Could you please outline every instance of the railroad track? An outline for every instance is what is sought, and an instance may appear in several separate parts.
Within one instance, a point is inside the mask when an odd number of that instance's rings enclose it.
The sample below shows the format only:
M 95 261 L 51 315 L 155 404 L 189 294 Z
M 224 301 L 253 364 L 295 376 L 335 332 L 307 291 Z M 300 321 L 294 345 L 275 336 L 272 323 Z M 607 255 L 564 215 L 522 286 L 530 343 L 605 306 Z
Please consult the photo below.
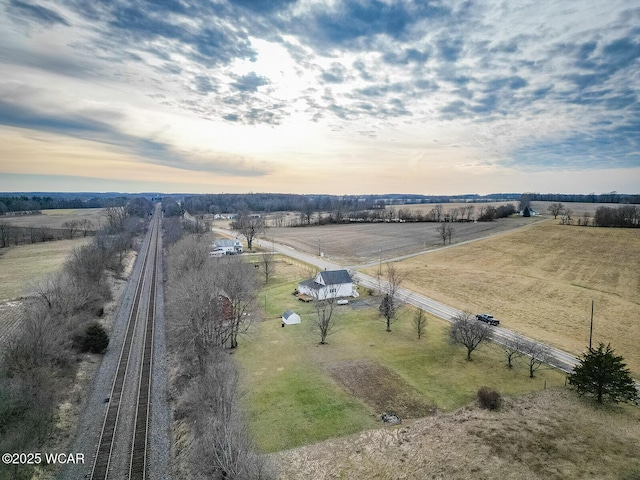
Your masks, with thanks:
M 158 257 L 161 253 L 159 243 L 160 210 L 156 208 L 146 240 L 141 251 L 144 261 L 136 285 L 134 299 L 128 320 L 126 331 L 115 374 L 91 473 L 90 479 L 148 479 L 148 456 L 151 386 L 156 297 L 158 276 Z M 123 450 L 129 453 L 123 455 Z

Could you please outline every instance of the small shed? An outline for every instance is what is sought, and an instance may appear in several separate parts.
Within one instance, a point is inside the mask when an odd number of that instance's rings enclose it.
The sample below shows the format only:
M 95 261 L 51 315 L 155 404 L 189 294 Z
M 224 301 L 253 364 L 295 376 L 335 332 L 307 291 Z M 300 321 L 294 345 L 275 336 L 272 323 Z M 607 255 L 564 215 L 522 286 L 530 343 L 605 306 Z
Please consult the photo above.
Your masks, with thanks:
M 291 310 L 286 310 L 282 315 L 282 326 L 295 324 L 299 324 L 301 323 L 301 319 L 299 315 L 295 313 Z

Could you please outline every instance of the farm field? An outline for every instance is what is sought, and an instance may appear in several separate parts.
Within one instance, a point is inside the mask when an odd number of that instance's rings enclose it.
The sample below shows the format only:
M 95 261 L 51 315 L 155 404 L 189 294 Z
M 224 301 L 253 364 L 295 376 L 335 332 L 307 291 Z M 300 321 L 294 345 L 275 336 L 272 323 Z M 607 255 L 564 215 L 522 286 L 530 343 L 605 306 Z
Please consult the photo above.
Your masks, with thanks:
M 42 210 L 40 215 L 8 216 L 1 216 L 0 220 L 14 226 L 25 227 L 46 227 L 56 229 L 63 228 L 62 224 L 69 221 L 89 219 L 94 225 L 94 229 L 99 228 L 104 222 L 104 218 L 102 215 L 103 208 L 90 208 L 86 209 L 62 209 Z
M 84 244 L 91 239 L 85 238 L 78 238 L 71 240 L 64 240 L 26 245 L 15 246 L 0 250 L 0 303 L 16 299 L 26 294 L 29 285 L 42 279 L 60 269 L 70 253 L 75 248 Z
M 612 229 L 558 225 L 558 221 L 548 220 L 520 230 L 453 248 L 425 254 L 395 264 L 406 276 L 404 286 L 459 309 L 476 313 L 486 311 L 495 315 L 504 327 L 553 345 L 579 356 L 588 346 L 591 302 L 595 301 L 593 343 L 610 343 L 617 353 L 623 355 L 634 376 L 640 379 L 640 352 L 637 347 L 640 331 L 640 229 Z
M 304 227 L 269 228 L 265 237 L 308 253 L 317 254 L 319 250 L 328 258 L 344 265 L 360 265 L 414 253 L 442 246 L 442 241 L 436 230 L 440 224 L 434 222 L 424 223 L 358 223 Z M 527 218 L 515 217 L 489 222 L 453 223 L 454 232 L 452 245 L 458 243 L 504 232 L 540 221 L 542 217 L 533 217 Z
M 340 323 L 339 331 L 328 338 L 328 345 L 318 345 L 319 339 L 309 326 L 315 314 L 312 305 L 297 301 L 292 293 L 298 282 L 313 276 L 313 271 L 303 265 L 281 259 L 277 264 L 276 275 L 259 294 L 258 301 L 265 309 L 265 319 L 243 338 L 234 356 L 241 366 L 243 381 L 247 388 L 246 404 L 252 433 L 260 451 L 275 452 L 380 427 L 380 414 L 390 411 L 397 413 L 406 421 L 458 409 L 473 400 L 479 387 L 487 385 L 506 395 L 518 395 L 564 385 L 565 376 L 550 368 L 540 369 L 532 380 L 524 363 L 508 370 L 503 354 L 495 344 L 488 344 L 473 353 L 473 362 L 467 362 L 465 348 L 451 345 L 448 340 L 448 323 L 429 316 L 425 337 L 418 340 L 412 326 L 413 310 L 407 308 L 388 334 L 376 308 L 380 300 L 363 291 L 359 298 L 335 309 Z M 302 317 L 302 323 L 281 328 L 280 315 L 287 309 L 292 309 Z

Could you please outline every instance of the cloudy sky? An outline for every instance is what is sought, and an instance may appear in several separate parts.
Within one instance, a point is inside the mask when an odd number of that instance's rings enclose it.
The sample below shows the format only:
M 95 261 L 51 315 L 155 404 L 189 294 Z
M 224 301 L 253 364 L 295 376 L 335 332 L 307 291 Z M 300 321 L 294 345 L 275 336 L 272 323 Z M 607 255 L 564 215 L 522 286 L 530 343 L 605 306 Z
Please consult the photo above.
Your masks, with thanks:
M 640 0 L 534 0 L 438 1 L 416 0 L 160 0 L 0 0 L 0 191 L 146 191 L 179 192 L 405 193 L 446 194 L 535 191 L 577 193 L 640 193 Z

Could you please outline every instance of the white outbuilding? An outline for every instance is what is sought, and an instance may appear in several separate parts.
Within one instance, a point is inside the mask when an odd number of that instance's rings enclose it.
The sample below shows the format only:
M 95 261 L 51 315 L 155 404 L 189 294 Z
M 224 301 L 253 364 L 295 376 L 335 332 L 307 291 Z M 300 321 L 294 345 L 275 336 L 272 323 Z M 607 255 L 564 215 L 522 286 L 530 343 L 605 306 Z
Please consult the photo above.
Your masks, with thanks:
M 282 323 L 283 327 L 285 325 L 300 324 L 301 320 L 300 316 L 291 310 L 286 310 L 282 315 Z

